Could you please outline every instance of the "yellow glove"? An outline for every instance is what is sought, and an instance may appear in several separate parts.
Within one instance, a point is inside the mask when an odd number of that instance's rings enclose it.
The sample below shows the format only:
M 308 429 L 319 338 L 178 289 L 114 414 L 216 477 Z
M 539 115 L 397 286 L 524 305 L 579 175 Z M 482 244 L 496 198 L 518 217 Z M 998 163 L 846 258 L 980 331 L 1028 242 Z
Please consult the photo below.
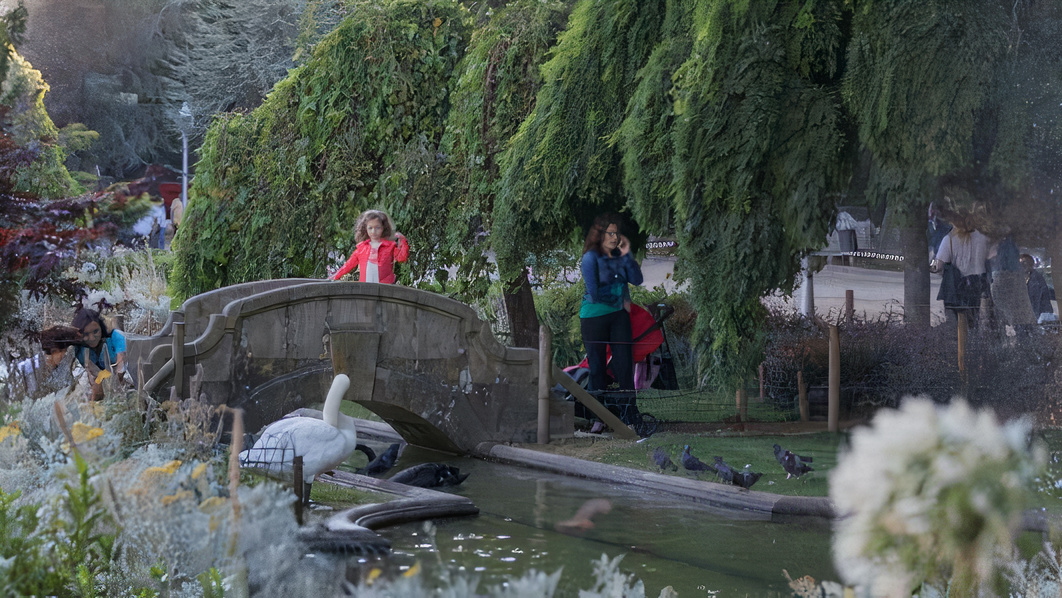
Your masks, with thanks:
M 100 384 L 104 380 L 111 377 L 111 373 L 106 370 L 101 370 L 95 379 L 95 384 Z

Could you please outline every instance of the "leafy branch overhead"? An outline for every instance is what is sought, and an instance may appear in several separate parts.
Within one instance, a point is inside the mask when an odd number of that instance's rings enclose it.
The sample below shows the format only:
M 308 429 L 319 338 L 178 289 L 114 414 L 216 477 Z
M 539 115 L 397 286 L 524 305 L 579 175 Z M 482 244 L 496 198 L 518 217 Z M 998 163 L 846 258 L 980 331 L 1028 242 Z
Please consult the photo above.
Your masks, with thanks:
M 502 282 L 513 285 L 532 266 L 537 277 L 551 278 L 547 265 L 579 256 L 584 228 L 597 212 L 621 212 L 637 245 L 647 234 L 674 234 L 679 242 L 677 270 L 688 284 L 697 318 L 695 334 L 703 381 L 734 385 L 762 359 L 763 297 L 793 290 L 801 258 L 825 245 L 834 211 L 841 203 L 886 207 L 906 229 L 919 224 L 924 205 L 947 194 L 988 202 L 1000 219 L 1062 258 L 1057 158 L 1062 94 L 1057 44 L 1048 43 L 1062 32 L 1062 10 L 1052 3 L 1018 3 L 1006 10 L 996 0 L 615 0 L 526 0 L 468 5 L 455 0 L 348 2 L 312 2 L 301 27 L 299 65 L 251 113 L 218 115 L 205 136 L 188 213 L 177 239 L 176 292 L 181 298 L 227 284 L 285 276 L 321 277 L 353 248 L 353 219 L 366 207 L 388 209 L 414 251 L 401 279 L 469 300 L 484 296 L 492 273 L 491 250 Z M 1042 213 L 1035 223 L 1014 214 Z

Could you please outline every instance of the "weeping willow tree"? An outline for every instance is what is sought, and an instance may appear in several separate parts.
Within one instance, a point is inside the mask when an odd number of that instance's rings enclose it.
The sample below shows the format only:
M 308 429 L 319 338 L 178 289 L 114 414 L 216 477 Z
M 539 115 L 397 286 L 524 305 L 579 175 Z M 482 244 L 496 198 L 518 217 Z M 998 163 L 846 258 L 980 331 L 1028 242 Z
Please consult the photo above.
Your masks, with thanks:
M 636 75 L 655 46 L 664 17 L 666 2 L 661 0 L 601 2 L 582 0 L 573 9 L 566 31 L 560 35 L 552 56 L 542 69 L 545 81 L 536 98 L 535 108 L 522 124 L 500 161 L 501 183 L 494 207 L 492 242 L 502 280 L 508 282 L 511 293 L 523 295 L 525 305 L 532 299 L 526 269 L 534 263 L 549 263 L 557 249 L 576 254 L 582 226 L 587 225 L 597 211 L 619 211 L 625 204 L 618 151 L 608 140 L 622 122 Z
M 1058 42 L 1062 37 L 1062 5 L 1050 2 L 1018 2 L 1012 6 L 1005 54 L 999 62 L 989 116 L 994 118 L 985 136 L 992 145 L 990 157 L 978 162 L 989 175 L 1001 179 L 1000 192 L 991 203 L 994 218 L 1002 222 L 1020 245 L 1046 248 L 1052 264 L 1062 264 L 1062 116 L 1059 109 L 1062 104 L 1062 46 Z
M 667 233 L 673 211 L 673 163 L 675 151 L 673 133 L 675 121 L 672 93 L 674 88 L 673 77 L 678 68 L 689 59 L 693 41 L 691 35 L 693 3 L 676 0 L 669 0 L 666 5 L 661 38 L 637 76 L 637 86 L 628 103 L 626 118 L 611 139 L 620 152 L 623 169 L 623 183 L 633 217 L 644 229 L 658 233 Z
M 348 17 L 316 45 L 312 58 L 276 86 L 263 104 L 249 114 L 221 114 L 207 131 L 187 212 L 175 242 L 174 290 L 180 298 L 229 284 L 268 278 L 325 276 L 331 251 L 347 256 L 354 246 L 353 225 L 359 211 L 373 207 L 386 209 L 412 243 L 411 263 L 400 274 L 407 281 L 424 275 L 422 264 L 433 250 L 425 231 L 436 226 L 433 207 L 410 196 L 418 172 L 426 171 L 436 158 L 447 114 L 449 81 L 467 43 L 467 12 L 456 2 L 445 0 L 396 0 L 387 3 L 355 2 Z
M 910 323 L 929 324 L 929 279 L 924 217 L 927 204 L 940 195 L 942 178 L 976 171 L 975 138 L 991 114 L 984 111 L 990 100 L 993 79 L 1007 39 L 1008 15 L 998 0 L 910 0 L 901 2 L 865 0 L 856 5 L 843 90 L 844 99 L 858 127 L 858 142 L 869 151 L 871 161 L 866 195 L 871 202 L 885 203 L 900 225 L 905 259 L 905 314 Z
M 485 236 L 493 227 L 491 216 L 500 181 L 499 156 L 535 105 L 535 96 L 542 84 L 541 66 L 568 18 L 571 2 L 531 0 L 519 0 L 494 11 L 475 29 L 451 97 L 451 108 L 442 145 L 448 161 L 435 170 L 425 187 L 436 191 L 447 209 L 445 226 L 437 227 L 441 235 L 435 256 L 442 264 L 457 264 L 456 277 L 445 291 L 464 300 L 480 298 L 486 294 L 493 267 L 487 256 Z M 531 298 L 507 293 L 505 299 L 514 343 L 523 346 L 536 346 L 538 337 L 534 305 L 521 304 L 516 300 Z
M 843 114 L 835 91 L 844 49 L 843 1 L 776 1 L 744 2 L 735 0 L 699 3 L 694 14 L 694 43 L 691 55 L 675 75 L 675 207 L 679 224 L 679 254 L 694 302 L 699 310 L 695 334 L 699 347 L 703 377 L 728 385 L 739 384 L 762 358 L 763 297 L 777 289 L 791 289 L 802 256 L 824 245 L 833 206 L 828 194 L 840 187 L 844 173 Z

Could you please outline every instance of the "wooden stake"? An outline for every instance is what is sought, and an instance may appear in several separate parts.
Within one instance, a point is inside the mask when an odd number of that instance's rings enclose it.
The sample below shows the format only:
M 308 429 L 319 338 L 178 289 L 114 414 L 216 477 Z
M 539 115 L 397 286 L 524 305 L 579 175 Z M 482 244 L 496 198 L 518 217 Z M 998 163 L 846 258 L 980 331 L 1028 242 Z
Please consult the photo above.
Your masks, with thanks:
M 839 432 L 840 375 L 840 360 L 839 331 L 837 325 L 829 325 L 829 383 L 828 406 L 828 432 Z
M 968 398 L 968 374 L 966 366 L 966 349 L 968 334 L 968 321 L 967 314 L 960 310 L 957 316 L 958 323 L 957 328 L 957 350 L 958 368 L 963 389 L 964 396 Z
M 736 392 L 736 397 L 737 417 L 739 422 L 748 422 L 747 407 L 747 391 L 743 388 L 739 388 Z
M 759 366 L 759 402 L 761 403 L 765 402 L 765 366 L 761 363 Z
M 852 323 L 854 319 L 854 290 L 845 290 L 845 321 L 848 323 Z
M 304 485 L 303 472 L 303 456 L 293 456 L 293 463 L 294 489 L 296 497 L 295 511 L 297 523 L 302 526 L 303 520 L 303 508 L 304 500 L 309 499 L 305 495 L 306 489 Z
M 550 401 L 552 385 L 552 344 L 551 331 L 546 325 L 540 325 L 539 344 L 539 387 L 537 443 L 542 444 L 548 444 L 550 440 Z
M 802 371 L 797 371 L 797 379 L 800 417 L 802 422 L 809 422 L 809 405 L 808 401 L 807 388 L 804 382 Z
M 553 365 L 553 377 L 577 400 L 584 404 L 587 408 L 601 419 L 603 423 L 612 429 L 617 438 L 637 440 L 639 436 L 636 432 L 605 407 L 584 389 L 569 375 Z

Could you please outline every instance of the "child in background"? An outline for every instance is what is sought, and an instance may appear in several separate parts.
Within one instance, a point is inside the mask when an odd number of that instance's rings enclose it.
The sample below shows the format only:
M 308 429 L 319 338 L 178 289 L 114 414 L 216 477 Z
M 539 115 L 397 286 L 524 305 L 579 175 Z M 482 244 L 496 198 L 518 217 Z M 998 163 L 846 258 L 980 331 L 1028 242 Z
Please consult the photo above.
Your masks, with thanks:
M 58 391 L 73 385 L 72 366 L 73 356 L 68 349 L 72 346 L 78 346 L 79 330 L 65 326 L 52 326 L 41 331 L 40 336 L 41 352 L 30 358 L 18 363 L 15 369 L 21 376 L 27 396 L 31 398 L 40 398 L 52 392 Z
M 103 398 L 102 380 L 114 373 L 120 380 L 126 371 L 124 361 L 126 346 L 124 334 L 119 329 L 109 330 L 98 311 L 83 308 L 77 311 L 72 322 L 73 327 L 80 331 L 80 342 L 82 346 L 78 347 L 76 356 L 80 364 L 89 372 L 92 383 L 92 399 L 97 400 Z
M 394 269 L 394 262 L 404 262 L 408 259 L 409 251 L 408 243 L 402 234 L 394 231 L 391 221 L 386 213 L 376 210 L 367 210 L 360 215 L 355 226 L 355 240 L 358 244 L 349 259 L 331 279 L 336 281 L 357 267 L 359 271 L 359 281 L 394 284 L 396 280 Z

